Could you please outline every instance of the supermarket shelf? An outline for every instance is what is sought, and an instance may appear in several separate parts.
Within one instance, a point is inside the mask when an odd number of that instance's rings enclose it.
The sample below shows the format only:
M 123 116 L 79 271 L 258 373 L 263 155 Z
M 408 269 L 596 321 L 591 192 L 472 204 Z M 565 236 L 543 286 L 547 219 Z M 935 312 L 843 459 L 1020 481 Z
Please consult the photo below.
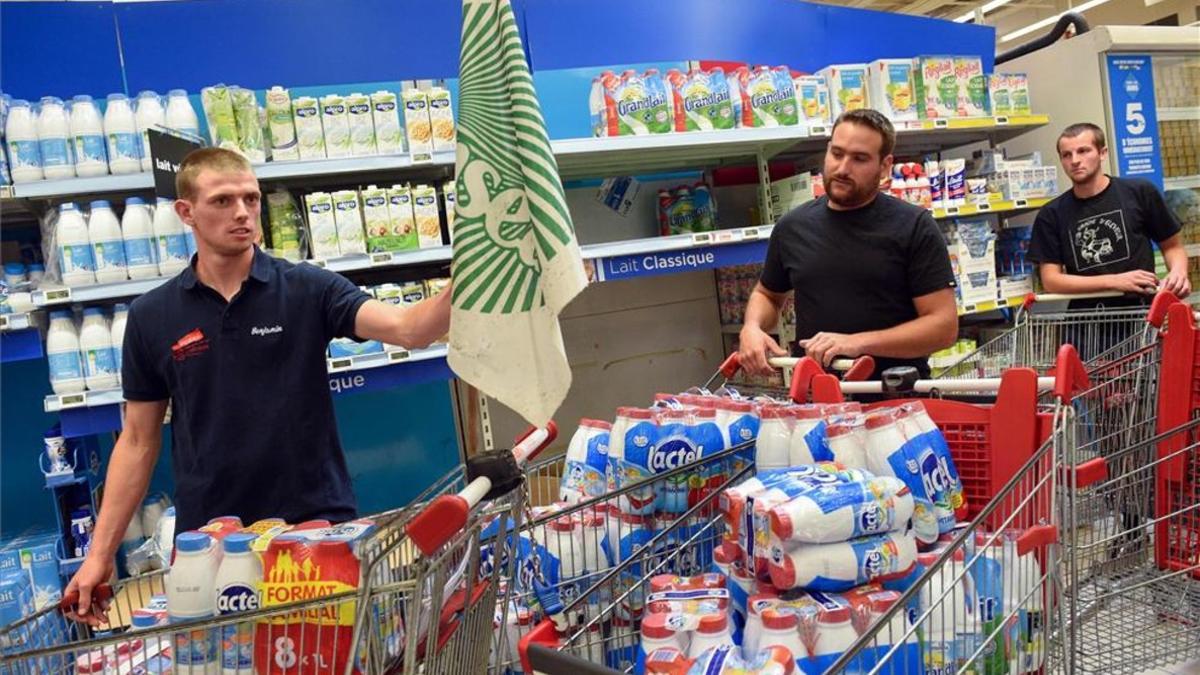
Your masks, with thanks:
M 1185 253 L 1190 257 L 1196 256 L 1200 256 L 1200 244 L 1190 244 L 1185 246 Z
M 27 313 L 14 313 L 12 314 L 0 314 L 0 332 L 19 331 L 31 328 L 31 316 Z
M 1200 121 L 1200 106 L 1192 106 L 1190 107 L 1158 108 L 1157 115 L 1159 121 L 1189 121 L 1196 120 Z
M 1019 307 L 1025 300 L 1026 295 L 1022 295 L 994 301 L 988 301 L 966 306 L 959 306 L 957 315 L 961 316 L 986 312 L 993 311 L 1000 309 Z
M 291 179 L 399 171 L 412 169 L 452 167 L 455 162 L 455 152 L 433 153 L 428 161 L 416 162 L 408 154 L 283 162 L 270 162 L 255 166 L 255 172 L 260 181 L 275 181 Z M 7 186 L 0 191 L 0 199 L 42 199 L 94 194 L 130 192 L 153 189 L 153 176 L 149 173 L 130 174 L 38 181 Z
M 397 350 L 392 352 L 369 354 L 341 359 L 328 359 L 327 364 L 331 377 L 353 372 L 366 371 L 388 367 L 402 368 L 408 365 L 445 358 L 448 350 L 447 345 L 436 345 L 425 349 L 415 350 Z M 120 387 L 106 390 L 90 391 L 73 394 L 55 395 L 46 396 L 44 400 L 44 410 L 51 413 L 83 408 L 96 408 L 118 405 L 124 401 Z M 337 393 L 354 389 L 353 383 L 345 387 L 330 387 Z
M 1200 174 L 1195 175 L 1171 178 L 1164 178 L 1164 190 L 1168 191 L 1171 190 L 1200 189 Z
M 438 247 L 411 251 L 393 252 L 385 252 L 362 255 L 355 255 L 323 260 L 307 260 L 303 262 L 317 265 L 336 272 L 350 272 L 367 270 L 378 267 L 405 266 L 447 262 L 451 260 L 452 249 L 448 246 Z
M 638 175 L 679 168 L 705 169 L 732 163 L 743 163 L 761 152 L 768 156 L 777 154 L 810 137 L 806 127 L 801 126 L 660 134 L 656 135 L 588 138 L 551 141 L 551 146 L 558 163 L 560 175 L 565 179 L 619 175 Z
M 710 269 L 727 266 L 761 262 L 765 255 L 767 242 L 774 225 L 764 225 L 692 234 L 650 238 L 581 246 L 583 258 L 595 262 L 597 281 L 608 281 Z
M 135 173 L 131 174 L 37 181 L 28 183 L 21 183 L 11 186 L 9 194 L 0 193 L 0 196 L 17 199 L 64 197 L 66 196 L 147 190 L 153 189 L 153 178 L 151 173 Z
M 933 209 L 933 214 L 936 219 L 951 217 L 975 215 L 983 213 L 994 213 L 1011 212 L 1032 209 L 1039 209 L 1050 202 L 1052 198 L 1040 198 L 1038 199 L 1025 199 L 977 204 L 968 204 L 963 206 Z

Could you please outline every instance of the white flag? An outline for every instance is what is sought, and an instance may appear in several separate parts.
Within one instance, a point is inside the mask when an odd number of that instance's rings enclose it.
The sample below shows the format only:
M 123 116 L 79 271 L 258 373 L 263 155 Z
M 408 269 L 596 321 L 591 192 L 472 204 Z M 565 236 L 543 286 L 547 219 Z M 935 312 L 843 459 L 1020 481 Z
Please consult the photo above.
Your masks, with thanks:
M 544 425 L 558 409 L 570 388 L 571 375 L 558 322 L 559 312 L 588 284 L 559 175 L 521 44 L 514 15 L 508 0 L 465 0 L 460 65 L 454 232 L 452 320 L 448 361 L 457 376 L 518 412 L 533 425 Z

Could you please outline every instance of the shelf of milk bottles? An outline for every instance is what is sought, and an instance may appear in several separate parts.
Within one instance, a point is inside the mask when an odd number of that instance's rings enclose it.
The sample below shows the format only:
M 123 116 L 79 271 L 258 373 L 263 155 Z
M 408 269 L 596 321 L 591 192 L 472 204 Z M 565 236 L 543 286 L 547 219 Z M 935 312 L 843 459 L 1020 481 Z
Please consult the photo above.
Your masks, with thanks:
M 448 350 L 447 345 L 439 344 L 423 349 L 408 350 L 396 349 L 381 353 L 367 354 L 343 358 L 326 360 L 331 382 L 331 390 L 335 393 L 347 393 L 351 391 L 380 389 L 410 380 L 402 369 L 393 373 L 398 378 L 387 378 L 387 383 L 352 380 L 335 385 L 335 379 L 349 373 L 372 371 L 380 373 L 393 367 L 400 368 L 428 362 L 444 361 Z M 44 410 L 49 413 L 55 413 L 80 409 L 92 409 L 118 405 L 124 402 L 121 388 L 109 389 L 48 396 L 44 398 Z
M 967 204 L 959 206 L 932 209 L 933 215 L 937 219 L 995 213 L 1013 212 L 1041 208 L 1050 202 L 1051 198 L 1039 198 L 1037 199 L 1022 199 L 1007 201 L 997 201 L 975 204 Z
M 581 247 L 583 258 L 592 261 L 595 266 L 595 281 L 607 281 L 678 273 L 761 262 L 765 256 L 767 243 L 774 225 L 763 225 L 715 231 L 589 245 Z

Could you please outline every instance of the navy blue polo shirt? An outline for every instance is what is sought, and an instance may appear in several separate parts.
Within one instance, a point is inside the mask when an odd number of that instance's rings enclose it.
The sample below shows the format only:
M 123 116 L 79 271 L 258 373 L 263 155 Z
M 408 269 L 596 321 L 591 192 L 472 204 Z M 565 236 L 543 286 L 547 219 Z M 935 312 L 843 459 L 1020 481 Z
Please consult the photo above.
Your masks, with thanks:
M 308 264 L 294 264 L 269 256 L 256 248 L 249 277 L 230 302 L 198 280 L 191 266 L 169 281 L 132 302 L 124 336 L 122 378 L 125 399 L 136 401 L 172 400 L 172 451 L 178 531 L 198 528 L 214 517 L 236 515 L 246 523 L 277 516 L 293 523 L 315 518 L 342 521 L 356 517 L 356 506 L 337 430 L 326 365 L 326 346 L 333 337 L 352 337 L 356 313 L 369 296 L 344 277 Z

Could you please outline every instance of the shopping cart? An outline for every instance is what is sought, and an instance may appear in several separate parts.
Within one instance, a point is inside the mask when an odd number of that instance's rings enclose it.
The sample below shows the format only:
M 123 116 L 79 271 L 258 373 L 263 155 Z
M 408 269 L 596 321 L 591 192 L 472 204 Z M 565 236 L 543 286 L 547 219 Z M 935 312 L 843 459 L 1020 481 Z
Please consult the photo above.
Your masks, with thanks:
M 1089 365 L 1118 359 L 1136 348 L 1153 342 L 1153 329 L 1146 321 L 1146 307 L 1099 307 L 1086 309 L 1058 309 L 1040 312 L 1035 310 L 1036 306 L 1075 300 L 1119 298 L 1121 293 L 1101 292 L 1085 294 L 1028 294 L 1016 313 L 1014 326 L 968 354 L 935 367 L 935 378 L 950 379 L 998 377 L 1005 369 L 1017 366 L 1032 367 L 1040 373 L 1046 373 L 1054 366 L 1058 348 L 1065 343 L 1075 346 L 1082 360 Z M 1174 297 L 1167 293 L 1160 293 L 1161 303 L 1170 302 Z
M 1041 613 L 1057 606 L 1048 600 L 1049 573 L 1056 565 L 1052 548 L 1056 539 L 1054 503 L 1055 473 L 1049 468 L 1056 455 L 1052 444 L 1040 444 L 1048 429 L 1067 417 L 1061 406 L 1053 415 L 1040 411 L 1036 402 L 1039 386 L 1061 388 L 1080 381 L 1081 366 L 1072 348 L 1064 349 L 1058 378 L 1040 378 L 1030 369 L 1010 369 L 1001 379 L 971 384 L 973 392 L 986 385 L 997 392 L 995 405 L 977 406 L 956 401 L 926 400 L 926 409 L 944 434 L 962 478 L 973 519 L 922 578 L 937 574 L 950 561 L 954 584 L 946 582 L 946 594 L 931 598 L 931 610 L 959 621 L 965 631 L 967 619 L 973 619 L 975 642 L 970 652 L 951 651 L 951 658 L 963 663 L 1010 657 L 1009 650 L 999 648 L 1005 634 L 1024 616 L 1025 626 L 1036 625 L 1040 637 Z M 679 543 L 668 555 L 623 563 L 568 607 L 568 612 L 589 606 L 581 621 L 564 626 L 543 620 L 522 643 L 525 672 L 566 673 L 614 672 L 610 669 L 627 670 L 640 643 L 637 628 L 622 604 L 647 592 L 649 577 L 669 569 L 675 560 L 688 557 L 696 547 L 710 547 L 721 534 L 719 519 L 711 518 L 702 526 L 673 537 Z M 837 667 L 870 670 L 877 667 L 887 672 L 932 672 L 909 660 L 888 665 L 890 657 L 916 640 L 916 630 L 905 623 L 921 601 L 921 586 L 915 583 L 890 613 L 876 622 L 871 637 L 886 629 L 889 643 L 864 638 L 860 652 L 848 652 Z M 987 621 L 962 594 L 963 580 L 974 572 L 977 558 L 1008 573 L 1024 591 L 1010 614 L 1001 614 L 995 598 L 985 606 Z M 840 401 L 842 387 L 878 392 L 885 391 L 885 384 L 839 381 L 804 360 L 772 360 L 777 367 L 793 367 L 791 392 L 796 400 L 823 399 L 828 387 L 834 388 Z M 1025 637 L 1011 657 L 1031 662 L 1042 653 L 1041 638 Z M 686 525 L 688 514 L 656 535 L 667 539 Z M 934 383 L 916 382 L 916 390 L 930 390 Z M 749 466 L 733 478 L 731 483 L 749 474 Z M 965 548 L 977 552 L 967 559 Z M 1029 618 L 1031 606 L 1041 608 Z M 603 598 L 616 599 L 604 605 Z
M 481 534 L 490 523 L 499 519 L 521 520 L 526 497 L 521 468 L 556 437 L 554 424 L 527 432 L 509 454 L 495 453 L 446 475 L 410 505 L 374 517 L 375 531 L 358 549 L 359 585 L 321 583 L 296 601 L 221 618 L 185 621 L 145 630 L 131 631 L 133 611 L 148 605 L 153 596 L 166 594 L 165 571 L 98 587 L 97 598 L 112 598 L 105 623 L 95 629 L 64 619 L 63 614 L 79 600 L 74 596 L 0 630 L 0 673 L 125 673 L 169 664 L 177 639 L 226 637 L 218 650 L 218 664 L 226 649 L 237 646 L 229 638 L 239 628 L 252 637 L 242 648 L 251 650 L 256 675 L 328 675 L 360 673 L 479 673 L 487 666 L 488 643 L 476 637 L 487 632 L 501 579 L 501 567 L 481 564 L 481 551 L 490 544 Z M 311 579 L 313 566 L 311 559 L 283 570 L 291 581 Z M 185 665 L 177 665 L 174 672 L 188 672 Z
M 1070 479 L 1064 491 L 1064 570 L 1063 599 L 1067 621 L 1061 634 L 1064 668 L 1091 673 L 1136 673 L 1200 658 L 1200 453 L 1198 351 L 1200 344 L 1191 307 L 1175 302 L 1167 309 L 1162 341 L 1123 360 L 1110 374 L 1076 396 L 1074 407 L 1079 419 L 1090 418 L 1093 423 L 1076 425 L 1065 447 Z

